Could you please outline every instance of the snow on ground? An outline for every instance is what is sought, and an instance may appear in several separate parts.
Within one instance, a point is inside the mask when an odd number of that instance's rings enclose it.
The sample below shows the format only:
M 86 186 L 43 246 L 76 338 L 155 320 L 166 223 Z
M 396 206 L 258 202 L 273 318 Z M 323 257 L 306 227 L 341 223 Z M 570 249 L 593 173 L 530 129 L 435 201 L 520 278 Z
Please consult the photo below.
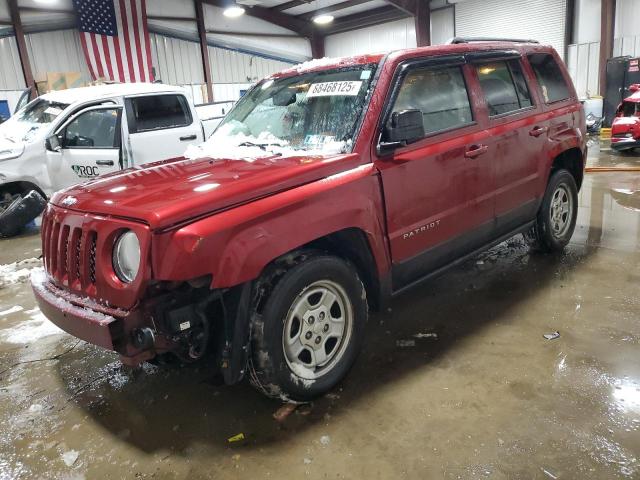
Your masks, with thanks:
M 42 260 L 34 257 L 9 264 L 0 265 L 0 288 L 19 283 L 23 283 L 27 281 L 31 273 L 31 270 L 42 266 Z
M 16 325 L 12 327 L 2 328 L 0 331 L 0 342 L 23 345 L 32 343 L 43 338 L 65 333 L 43 315 L 39 310 L 34 311 L 28 318 L 20 322 Z

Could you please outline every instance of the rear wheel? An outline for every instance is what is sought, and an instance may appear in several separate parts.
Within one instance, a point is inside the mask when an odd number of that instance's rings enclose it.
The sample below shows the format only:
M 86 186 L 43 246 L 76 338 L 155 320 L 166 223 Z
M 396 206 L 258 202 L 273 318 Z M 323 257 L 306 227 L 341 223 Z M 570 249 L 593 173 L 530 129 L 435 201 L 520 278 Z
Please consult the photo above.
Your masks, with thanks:
M 554 172 L 549 181 L 534 226 L 524 237 L 532 247 L 538 250 L 546 252 L 554 252 L 561 251 L 569 242 L 574 232 L 577 215 L 577 206 L 578 202 L 577 189 L 574 177 L 566 170 L 562 169 Z
M 251 370 L 250 379 L 255 386 L 268 396 L 297 401 L 308 401 L 330 390 L 345 376 L 355 360 L 360 348 L 368 311 L 364 287 L 352 265 L 338 258 L 326 255 L 314 255 L 305 258 L 287 270 L 270 290 L 260 312 L 254 313 Z

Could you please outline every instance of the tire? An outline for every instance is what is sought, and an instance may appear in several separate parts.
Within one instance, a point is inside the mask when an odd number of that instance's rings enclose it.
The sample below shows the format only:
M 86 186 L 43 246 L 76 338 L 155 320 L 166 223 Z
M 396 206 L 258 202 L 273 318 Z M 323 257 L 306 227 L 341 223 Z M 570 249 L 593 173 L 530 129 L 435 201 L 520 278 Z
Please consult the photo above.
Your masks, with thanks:
M 566 170 L 561 169 L 552 173 L 545 192 L 542 203 L 538 212 L 535 225 L 530 231 L 525 234 L 525 240 L 536 250 L 549 253 L 562 251 L 569 242 L 573 234 L 576 222 L 578 206 L 578 199 L 577 188 L 574 177 Z
M 19 195 L 13 200 L 5 210 L 0 213 L 0 237 L 9 237 L 14 236 L 20 232 L 27 224 L 38 216 L 44 209 L 46 205 L 46 200 L 37 191 L 33 190 L 24 196 Z
M 365 289 L 353 265 L 339 258 L 323 254 L 300 255 L 295 261 L 289 256 L 289 268 L 282 274 L 282 267 L 274 269 L 277 273 L 264 275 L 259 285 L 269 285 L 280 274 L 274 286 L 265 289 L 259 303 L 263 306 L 260 312 L 254 309 L 252 321 L 252 353 L 249 366 L 251 383 L 268 396 L 294 402 L 303 402 L 311 400 L 329 391 L 345 377 L 358 355 L 361 345 L 368 314 L 368 309 Z

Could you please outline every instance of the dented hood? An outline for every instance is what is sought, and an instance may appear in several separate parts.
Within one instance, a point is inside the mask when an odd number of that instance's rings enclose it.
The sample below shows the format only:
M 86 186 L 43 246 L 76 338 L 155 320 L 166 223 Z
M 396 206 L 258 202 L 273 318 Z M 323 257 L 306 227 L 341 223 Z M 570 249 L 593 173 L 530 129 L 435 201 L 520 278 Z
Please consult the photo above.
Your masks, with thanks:
M 358 154 L 340 154 L 329 156 L 297 156 L 289 157 L 269 156 L 249 160 L 204 158 L 195 160 L 177 159 L 154 163 L 101 177 L 56 193 L 51 200 L 54 205 L 78 211 L 136 219 L 145 222 L 153 229 L 169 227 L 194 218 L 323 178 L 357 166 L 361 163 Z

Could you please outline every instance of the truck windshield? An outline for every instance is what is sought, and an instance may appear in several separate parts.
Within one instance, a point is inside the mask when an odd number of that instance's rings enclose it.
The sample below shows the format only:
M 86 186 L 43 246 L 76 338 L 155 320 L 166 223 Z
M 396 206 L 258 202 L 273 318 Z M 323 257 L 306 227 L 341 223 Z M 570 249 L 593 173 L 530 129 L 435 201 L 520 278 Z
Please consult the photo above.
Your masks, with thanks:
M 367 100 L 376 65 L 367 64 L 338 69 L 307 73 L 276 79 L 266 79 L 244 96 L 222 122 L 206 143 L 187 152 L 186 156 L 192 158 L 201 156 L 233 158 L 238 157 L 264 156 L 265 152 L 277 155 L 315 154 L 320 155 L 348 152 L 351 148 L 359 119 Z
M 36 99 L 17 112 L 7 121 L 0 126 L 0 136 L 5 138 L 14 142 L 27 141 L 31 139 L 40 129 L 49 125 L 69 106 L 62 103 L 49 101 L 44 99 Z

